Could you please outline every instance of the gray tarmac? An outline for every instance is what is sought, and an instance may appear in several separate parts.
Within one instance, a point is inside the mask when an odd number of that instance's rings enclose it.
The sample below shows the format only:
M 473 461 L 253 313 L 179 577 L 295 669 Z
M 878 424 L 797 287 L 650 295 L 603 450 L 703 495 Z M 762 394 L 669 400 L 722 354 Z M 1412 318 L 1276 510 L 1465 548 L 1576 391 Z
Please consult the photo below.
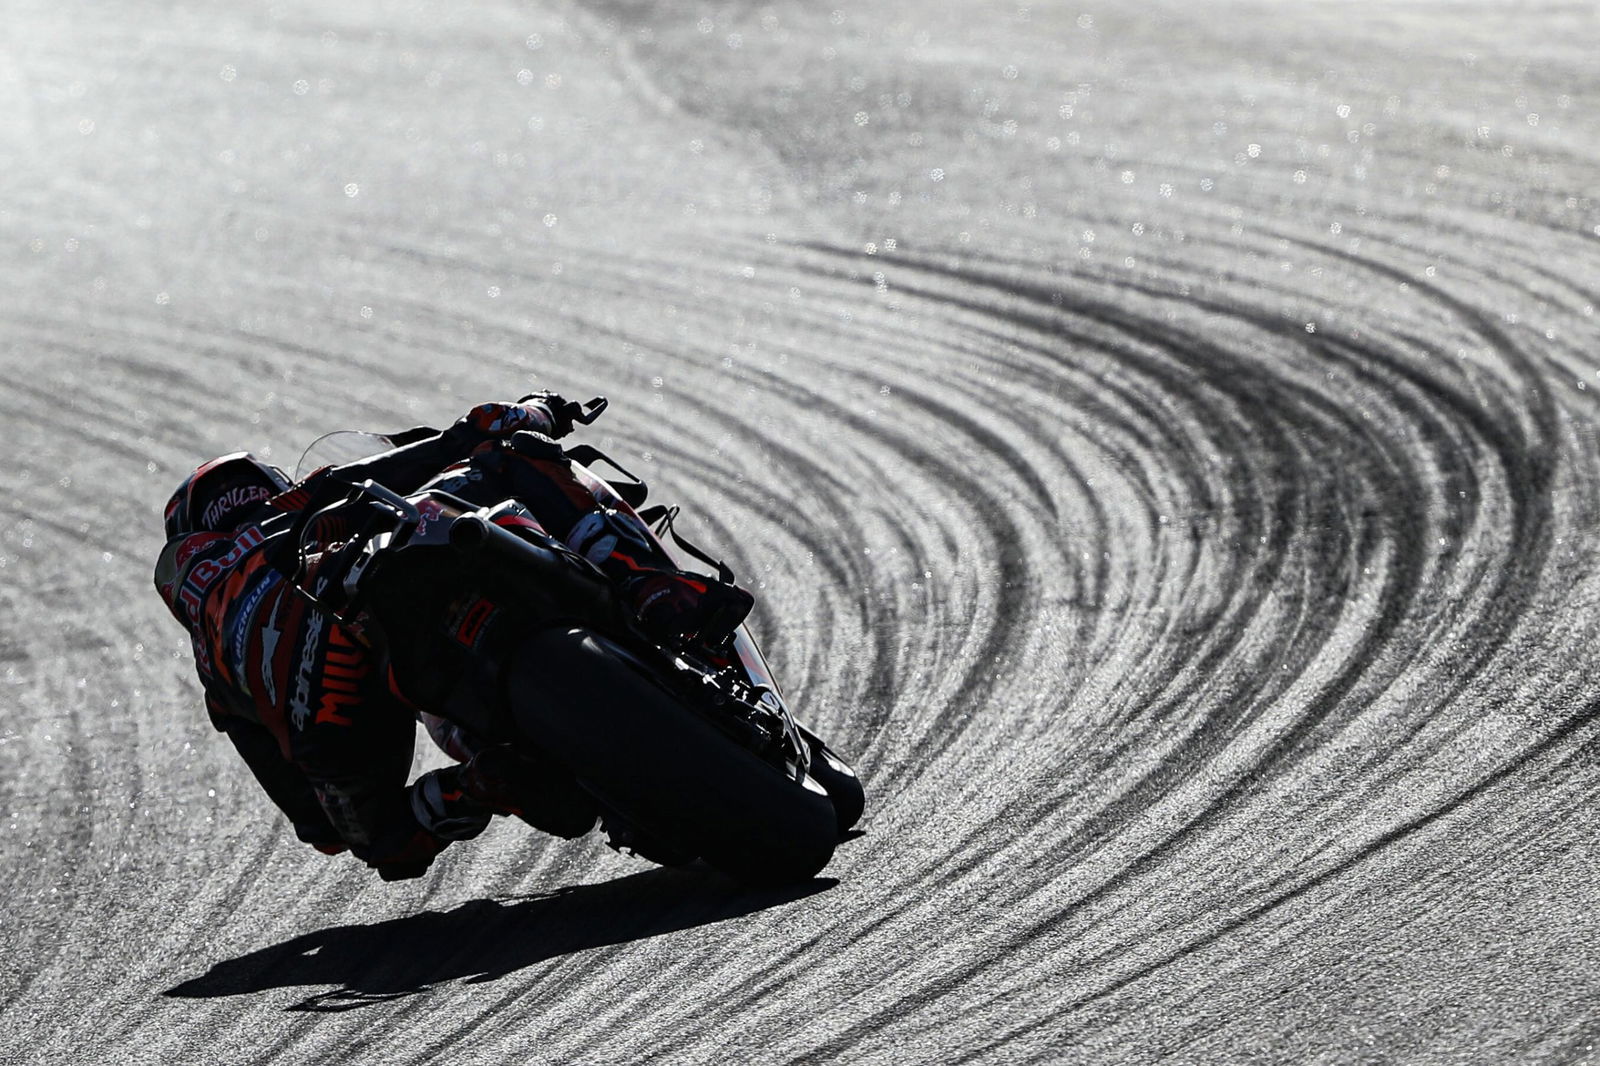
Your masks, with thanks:
M 0 38 L 0 763 L 0 1061 L 7 1063 L 1577 1063 L 1597 1060 L 1600 520 L 1600 201 L 1599 25 L 1592 5 L 1559 3 L 845 4 L 266 2 L 8 0 Z M 614 409 L 587 434 L 685 508 L 685 531 L 722 551 L 761 598 L 753 623 L 797 711 L 856 761 L 870 792 L 863 828 L 811 886 L 761 894 L 503 824 L 399 886 L 299 845 L 203 715 L 185 639 L 149 586 L 166 494 L 202 458 L 247 447 L 288 465 L 323 431 L 444 423 L 475 402 L 535 389 L 610 396 Z

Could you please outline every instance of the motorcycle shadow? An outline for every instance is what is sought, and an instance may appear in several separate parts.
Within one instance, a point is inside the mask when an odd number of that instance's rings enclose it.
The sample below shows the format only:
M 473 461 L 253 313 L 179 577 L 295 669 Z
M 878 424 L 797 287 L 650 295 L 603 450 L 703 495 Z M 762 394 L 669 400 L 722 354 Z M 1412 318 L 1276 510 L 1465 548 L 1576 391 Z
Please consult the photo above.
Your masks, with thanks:
M 803 884 L 770 889 L 747 889 L 702 870 L 657 868 L 603 883 L 565 887 L 548 893 L 505 900 L 474 900 L 444 912 L 426 912 L 373 924 L 330 927 L 214 964 L 206 974 L 185 981 L 162 994 L 171 998 L 211 998 L 257 993 L 279 988 L 338 985 L 287 1007 L 286 1011 L 341 1012 L 415 995 L 445 981 L 490 982 L 533 965 L 577 952 L 635 941 L 716 923 L 796 901 L 833 888 L 838 880 L 822 877 Z

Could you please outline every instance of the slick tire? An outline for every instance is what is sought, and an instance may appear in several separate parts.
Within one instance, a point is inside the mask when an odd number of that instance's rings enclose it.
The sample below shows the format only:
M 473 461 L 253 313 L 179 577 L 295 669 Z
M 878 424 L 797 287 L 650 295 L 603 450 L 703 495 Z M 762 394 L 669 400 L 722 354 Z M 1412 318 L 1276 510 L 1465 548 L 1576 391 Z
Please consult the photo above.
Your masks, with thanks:
M 604 637 L 581 627 L 538 631 L 521 646 L 510 669 L 509 690 L 519 729 L 567 763 L 595 798 L 653 837 L 699 856 L 710 865 L 747 883 L 767 885 L 808 881 L 829 862 L 838 836 L 838 814 L 824 787 L 809 777 L 798 783 L 739 746 L 648 678 L 628 653 Z
M 865 804 L 864 789 L 853 768 L 836 754 L 814 733 L 802 726 L 800 731 L 810 746 L 812 755 L 810 774 L 826 791 L 835 810 L 837 830 L 841 835 L 850 830 L 862 816 Z

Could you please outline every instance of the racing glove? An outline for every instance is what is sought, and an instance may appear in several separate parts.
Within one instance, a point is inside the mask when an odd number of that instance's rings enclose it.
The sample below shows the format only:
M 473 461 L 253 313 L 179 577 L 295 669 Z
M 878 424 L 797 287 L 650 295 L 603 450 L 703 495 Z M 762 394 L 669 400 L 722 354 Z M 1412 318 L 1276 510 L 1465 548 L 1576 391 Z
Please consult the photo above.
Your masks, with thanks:
M 456 425 L 465 425 L 490 438 L 497 439 L 508 438 L 517 432 L 527 430 L 536 431 L 554 439 L 569 434 L 573 428 L 572 418 L 566 411 L 574 406 L 556 393 L 534 393 L 516 402 L 493 402 L 481 404 L 471 410 L 458 421 Z

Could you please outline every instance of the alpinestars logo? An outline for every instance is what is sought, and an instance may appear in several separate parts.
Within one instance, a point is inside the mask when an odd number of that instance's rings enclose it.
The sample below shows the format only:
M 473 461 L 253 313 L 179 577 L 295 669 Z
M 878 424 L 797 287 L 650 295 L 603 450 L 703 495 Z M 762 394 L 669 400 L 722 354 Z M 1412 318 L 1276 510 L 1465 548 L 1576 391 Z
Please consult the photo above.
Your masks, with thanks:
M 272 705 L 277 706 L 278 694 L 275 680 L 274 663 L 277 646 L 282 635 L 279 625 L 279 616 L 284 600 L 288 597 L 281 597 L 275 602 L 272 614 L 261 631 L 261 678 L 267 702 Z
M 313 667 L 325 619 L 319 611 L 311 611 L 309 615 L 304 637 L 303 649 L 297 671 L 291 702 L 291 720 L 296 730 L 303 730 L 311 713 L 310 701 Z

